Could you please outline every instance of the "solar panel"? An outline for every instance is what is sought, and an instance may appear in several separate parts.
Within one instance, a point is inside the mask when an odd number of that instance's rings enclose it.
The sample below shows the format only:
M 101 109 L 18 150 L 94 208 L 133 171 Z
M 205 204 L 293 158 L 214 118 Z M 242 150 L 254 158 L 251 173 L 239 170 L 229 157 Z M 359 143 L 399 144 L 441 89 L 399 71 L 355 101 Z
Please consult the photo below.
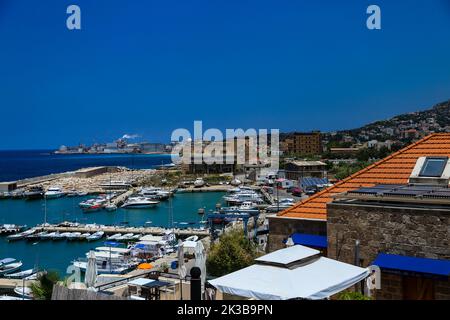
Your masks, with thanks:
M 369 195 L 383 196 L 406 197 L 414 198 L 443 199 L 450 199 L 450 188 L 428 185 L 412 186 L 414 185 L 378 185 L 373 187 L 365 187 L 355 190 L 347 192 L 350 194 Z

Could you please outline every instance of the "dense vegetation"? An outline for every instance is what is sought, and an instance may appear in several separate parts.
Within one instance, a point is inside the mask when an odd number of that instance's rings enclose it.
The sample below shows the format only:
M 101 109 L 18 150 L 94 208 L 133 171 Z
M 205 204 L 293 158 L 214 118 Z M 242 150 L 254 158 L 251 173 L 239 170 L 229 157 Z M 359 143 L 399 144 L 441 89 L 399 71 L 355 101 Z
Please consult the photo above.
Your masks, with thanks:
M 235 229 L 223 234 L 216 243 L 212 244 L 206 263 L 208 275 L 218 277 L 241 269 L 253 264 L 254 260 L 258 255 L 256 245 L 245 237 L 243 231 L 239 229 Z

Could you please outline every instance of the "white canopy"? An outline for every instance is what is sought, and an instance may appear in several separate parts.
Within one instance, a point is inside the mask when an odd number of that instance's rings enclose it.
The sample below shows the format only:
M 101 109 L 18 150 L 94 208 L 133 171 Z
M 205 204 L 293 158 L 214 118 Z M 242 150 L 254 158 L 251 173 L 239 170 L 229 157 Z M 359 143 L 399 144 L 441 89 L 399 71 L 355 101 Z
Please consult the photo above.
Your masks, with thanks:
M 284 300 L 297 298 L 310 299 L 324 299 L 329 297 L 352 286 L 367 277 L 370 273 L 368 269 L 358 267 L 327 258 L 323 257 L 314 258 L 302 264 L 301 259 L 297 259 L 300 263 L 297 267 L 289 268 L 281 266 L 282 262 L 276 262 L 274 259 L 277 255 L 285 261 L 295 261 L 295 256 L 286 260 L 286 252 L 290 250 L 290 252 L 298 251 L 298 256 L 311 258 L 307 251 L 301 253 L 303 248 L 307 249 L 311 255 L 310 249 L 300 246 L 293 247 L 280 250 L 273 254 L 267 260 L 262 257 L 258 260 L 267 262 L 269 260 L 278 263 L 279 266 L 263 264 L 257 261 L 254 265 L 216 279 L 208 281 L 209 283 L 221 291 L 228 294 L 245 297 L 266 300 Z

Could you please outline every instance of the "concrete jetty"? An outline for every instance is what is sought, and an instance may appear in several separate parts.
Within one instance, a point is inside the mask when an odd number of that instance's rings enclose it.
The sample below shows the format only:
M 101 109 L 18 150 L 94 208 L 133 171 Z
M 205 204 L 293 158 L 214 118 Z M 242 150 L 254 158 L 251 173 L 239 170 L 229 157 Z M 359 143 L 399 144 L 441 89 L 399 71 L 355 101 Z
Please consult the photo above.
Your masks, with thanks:
M 58 226 L 39 226 L 37 227 L 39 230 L 51 232 L 72 232 L 91 233 L 99 231 L 103 231 L 106 234 L 113 234 L 120 233 L 124 234 L 128 233 L 148 235 L 162 235 L 169 229 L 158 227 L 132 227 L 110 226 L 98 226 L 96 227 L 82 226 L 64 227 Z M 174 233 L 178 236 L 190 236 L 194 235 L 201 236 L 208 236 L 210 232 L 206 229 L 201 229 L 187 228 L 185 229 L 173 229 Z
M 25 284 L 26 287 L 29 287 L 33 282 L 34 284 L 35 280 L 30 280 L 16 279 L 0 278 L 0 289 L 10 289 L 12 290 L 18 286 L 22 286 Z

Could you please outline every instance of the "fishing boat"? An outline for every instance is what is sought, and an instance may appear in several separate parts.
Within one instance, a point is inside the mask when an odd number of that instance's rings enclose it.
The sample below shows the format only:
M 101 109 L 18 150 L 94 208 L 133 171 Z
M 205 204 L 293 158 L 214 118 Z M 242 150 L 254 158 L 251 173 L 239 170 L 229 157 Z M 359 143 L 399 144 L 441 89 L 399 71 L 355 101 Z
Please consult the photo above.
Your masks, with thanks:
M 23 263 L 22 262 L 17 260 L 18 259 L 10 258 L 6 258 L 1 260 L 0 261 L 0 275 L 5 275 L 9 273 L 11 273 L 18 270 L 22 267 Z
M 159 203 L 159 201 L 151 200 L 148 199 L 144 197 L 130 197 L 121 207 L 121 208 L 132 209 L 144 209 L 153 207 Z
M 45 198 L 48 199 L 52 199 L 59 198 L 65 195 L 65 194 L 60 187 L 50 187 L 44 194 Z
M 87 241 L 95 241 L 100 239 L 104 236 L 104 232 L 103 231 L 99 231 L 97 232 L 96 232 L 86 238 Z
M 31 288 L 27 287 L 18 286 L 14 289 L 14 293 L 20 296 L 20 297 L 28 299 L 32 299 L 33 297 Z
M 32 275 L 37 272 L 36 271 L 35 269 L 29 269 L 20 272 L 14 273 L 10 273 L 5 275 L 5 278 L 16 279 L 23 279 Z

